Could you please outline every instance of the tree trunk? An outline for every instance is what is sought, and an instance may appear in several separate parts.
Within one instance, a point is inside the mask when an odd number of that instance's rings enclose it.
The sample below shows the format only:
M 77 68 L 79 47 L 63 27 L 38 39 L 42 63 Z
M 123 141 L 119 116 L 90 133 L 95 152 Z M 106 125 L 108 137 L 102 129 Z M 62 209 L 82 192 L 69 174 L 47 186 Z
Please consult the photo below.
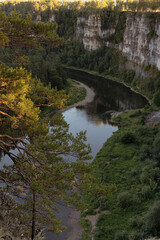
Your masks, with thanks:
M 31 239 L 33 240 L 35 236 L 35 230 L 36 216 L 35 217 L 36 213 L 36 194 L 34 190 L 33 191 L 32 193 L 33 195 L 32 210 L 32 230 Z

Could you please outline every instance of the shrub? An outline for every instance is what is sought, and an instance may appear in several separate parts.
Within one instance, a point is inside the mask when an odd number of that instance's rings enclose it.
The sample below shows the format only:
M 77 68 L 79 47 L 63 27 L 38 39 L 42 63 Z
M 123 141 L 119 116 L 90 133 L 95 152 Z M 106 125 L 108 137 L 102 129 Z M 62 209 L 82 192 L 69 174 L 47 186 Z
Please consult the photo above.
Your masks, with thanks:
M 128 234 L 126 232 L 122 231 L 123 232 L 117 232 L 115 235 L 114 240 L 129 240 Z
M 160 106 L 160 90 L 156 92 L 153 99 L 153 103 L 158 106 Z
M 147 185 L 143 186 L 143 187 L 141 191 L 141 194 L 143 199 L 147 200 L 151 198 L 152 198 L 153 193 L 151 187 Z
M 133 110 L 135 111 L 131 112 L 130 117 L 136 117 L 141 115 L 142 114 L 140 110 L 139 109 L 137 110 Z
M 131 207 L 135 202 L 135 199 L 134 199 L 132 194 L 127 191 L 125 192 L 123 192 L 119 194 L 117 199 L 118 203 L 118 206 L 124 209 L 127 208 Z
M 146 230 L 147 228 L 147 232 L 153 236 L 160 236 L 160 201 L 156 201 L 158 202 L 155 202 L 153 206 L 150 209 L 146 215 L 144 219 Z
M 139 173 L 139 169 L 136 167 L 135 167 L 130 171 L 130 175 L 133 177 L 137 176 Z
M 153 143 L 153 150 L 154 154 L 158 154 L 160 151 L 160 134 L 157 134 L 157 135 Z
M 82 219 L 81 221 L 81 225 L 85 231 L 86 232 L 88 233 L 89 232 L 92 230 L 92 226 L 90 221 L 87 219 Z
M 143 170 L 140 176 L 140 182 L 143 184 L 149 184 L 150 181 L 150 179 L 151 181 L 150 176 L 149 172 L 148 172 L 144 170 Z
M 91 240 L 92 238 L 90 236 L 89 237 L 87 233 L 83 232 L 82 235 L 82 240 Z
M 137 217 L 133 217 L 129 219 L 130 226 L 133 227 L 133 228 L 142 226 L 142 222 L 141 218 L 136 216 Z
M 121 138 L 121 142 L 124 144 L 129 144 L 137 142 L 136 141 L 136 139 L 133 133 L 131 132 L 128 132 L 124 133 L 124 134 Z
M 108 207 L 108 203 L 107 198 L 106 198 L 99 200 L 100 204 L 100 211 L 102 211 L 108 209 L 109 205 Z
M 132 240 L 139 240 L 139 235 L 136 231 L 132 231 L 129 235 L 129 239 Z
M 99 215 L 96 223 L 96 227 L 100 227 L 103 226 L 106 220 L 107 215 L 106 217 L 106 215 L 102 213 L 102 214 Z
M 149 157 L 150 157 L 151 153 L 150 147 L 146 144 L 143 144 L 140 149 L 139 154 L 139 159 L 143 161 L 144 160 Z

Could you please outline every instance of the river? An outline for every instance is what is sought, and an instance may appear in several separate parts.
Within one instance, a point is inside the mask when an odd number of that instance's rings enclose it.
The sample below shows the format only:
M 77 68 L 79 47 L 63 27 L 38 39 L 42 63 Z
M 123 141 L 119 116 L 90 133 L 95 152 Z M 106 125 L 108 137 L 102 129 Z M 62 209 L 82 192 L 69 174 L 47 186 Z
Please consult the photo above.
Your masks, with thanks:
M 77 107 L 74 107 L 62 113 L 66 121 L 70 126 L 69 130 L 74 136 L 77 132 L 87 130 L 87 141 L 90 145 L 92 150 L 92 154 L 93 158 L 94 158 L 105 142 L 112 136 L 113 132 L 117 131 L 118 127 L 110 124 L 111 113 L 114 112 L 127 110 L 132 109 L 141 108 L 147 104 L 147 100 L 139 94 L 137 94 L 122 84 L 118 83 L 99 77 L 86 73 L 82 71 L 73 70 L 68 70 L 69 77 L 74 79 L 79 80 L 87 85 L 94 90 L 94 96 L 92 100 L 88 102 Z M 64 206 L 60 206 L 59 218 L 63 219 L 63 223 L 67 226 L 67 230 L 56 236 L 51 232 L 47 232 L 46 236 L 48 240 L 80 240 L 81 238 L 80 223 L 79 214 L 74 212 Z
M 133 109 L 142 107 L 148 102 L 145 98 L 140 95 L 133 92 L 130 89 L 123 85 L 115 82 L 80 71 L 72 70 L 68 71 L 69 76 L 84 83 L 94 90 L 94 97 L 91 102 L 89 102 L 84 105 L 78 107 L 74 107 L 62 113 L 66 121 L 70 126 L 69 130 L 74 136 L 77 132 L 87 130 L 87 142 L 91 145 L 93 158 L 103 145 L 108 138 L 112 136 L 113 132 L 117 131 L 118 127 L 111 124 L 110 123 L 111 112 L 122 111 L 129 109 Z M 68 239 L 73 240 L 79 239 L 73 236 L 73 223 L 69 223 L 69 217 L 72 212 L 72 210 L 60 205 L 60 211 L 58 215 L 59 218 L 64 220 L 64 224 L 68 226 L 67 230 L 56 236 L 51 232 L 46 232 L 45 235 L 48 240 L 64 240 Z M 0 168 L 2 168 L 4 163 L 7 165 L 12 163 L 6 156 L 2 156 L 0 164 Z M 71 236 L 73 237 L 65 237 L 67 236 Z

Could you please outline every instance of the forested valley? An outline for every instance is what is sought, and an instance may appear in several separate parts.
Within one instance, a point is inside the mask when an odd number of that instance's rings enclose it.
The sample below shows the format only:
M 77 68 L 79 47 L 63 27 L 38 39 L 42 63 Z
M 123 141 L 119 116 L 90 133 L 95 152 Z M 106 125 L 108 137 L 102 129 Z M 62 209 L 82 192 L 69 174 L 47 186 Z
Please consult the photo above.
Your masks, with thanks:
M 123 43 L 128 11 L 136 18 L 145 12 L 150 24 L 150 30 L 147 34 L 148 42 L 157 37 L 157 33 L 153 26 L 160 22 L 159 1 L 131 1 L 124 2 L 120 1 L 116 4 L 104 0 L 63 2 L 55 0 L 41 1 L 5 1 L 0 3 L 0 151 L 1 158 L 7 155 L 13 164 L 3 166 L 0 170 L 0 238 L 5 239 L 6 235 L 14 239 L 42 239 L 41 231 L 48 229 L 59 235 L 66 228 L 58 218 L 56 213 L 62 208 L 56 203 L 64 203 L 81 211 L 82 240 L 133 240 L 158 239 L 160 235 L 160 134 L 159 130 L 160 122 L 159 118 L 148 123 L 153 114 L 159 113 L 160 101 L 160 72 L 155 65 L 141 65 L 143 75 L 136 72 L 136 68 L 127 68 L 128 59 L 114 46 Z M 72 69 L 78 73 L 80 78 L 81 71 L 94 77 L 101 77 L 127 85 L 133 90 L 143 95 L 148 103 L 143 108 L 123 111 L 117 114 L 113 114 L 112 123 L 120 128 L 107 140 L 91 163 L 91 149 L 86 140 L 86 131 L 78 133 L 74 136 L 69 131 L 69 127 L 62 114 L 54 114 L 60 110 L 81 100 L 87 95 L 84 90 L 73 89 L 69 73 Z M 82 40 L 77 38 L 77 18 L 88 19 L 92 15 L 101 19 L 101 29 L 110 31 L 110 26 L 116 26 L 114 33 L 103 39 L 96 35 L 96 40 L 100 42 L 101 46 L 91 51 L 86 50 Z M 85 28 L 85 22 L 80 22 L 80 27 Z M 112 43 L 106 47 L 105 41 Z M 95 224 L 90 220 L 95 217 Z

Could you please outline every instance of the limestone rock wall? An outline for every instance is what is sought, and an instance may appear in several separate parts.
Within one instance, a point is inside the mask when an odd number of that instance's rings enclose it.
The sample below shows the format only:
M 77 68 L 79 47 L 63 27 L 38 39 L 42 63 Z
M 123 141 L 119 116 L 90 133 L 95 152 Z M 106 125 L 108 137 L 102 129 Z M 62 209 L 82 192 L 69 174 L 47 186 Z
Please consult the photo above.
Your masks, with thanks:
M 102 46 L 103 42 L 103 39 L 107 38 L 105 37 L 112 34 L 115 32 L 115 28 L 104 30 L 101 29 L 101 20 L 99 16 L 94 14 L 92 14 L 88 18 L 81 17 L 77 18 L 77 23 L 76 38 L 83 42 L 85 49 L 91 51 L 91 50 L 95 50 Z
M 147 16 L 146 14 L 136 14 L 134 17 L 134 14 L 127 14 L 126 25 L 126 29 L 124 33 L 122 45 L 118 47 L 122 52 L 127 58 L 127 59 L 140 66 L 145 65 L 143 66 L 150 65 L 155 65 L 160 71 L 160 22 L 156 21 L 155 25 L 154 26 L 150 26 L 150 20 Z M 149 35 L 151 31 L 155 32 L 154 36 L 150 39 L 149 40 Z
M 77 38 L 83 42 L 85 49 L 89 50 L 95 50 L 102 46 L 102 44 L 119 49 L 128 60 L 130 62 L 140 67 L 150 65 L 155 65 L 160 71 L 160 20 L 156 20 L 155 24 L 150 24 L 151 20 L 146 13 L 127 13 L 126 20 L 126 27 L 123 36 L 123 42 L 118 44 L 113 44 L 112 42 L 106 41 L 107 37 L 115 33 L 116 29 L 116 24 L 111 26 L 105 30 L 101 30 L 101 20 L 99 16 L 95 15 L 90 15 L 88 19 L 84 18 L 78 18 L 77 23 L 77 30 L 76 34 Z M 151 31 L 155 34 L 150 35 Z

